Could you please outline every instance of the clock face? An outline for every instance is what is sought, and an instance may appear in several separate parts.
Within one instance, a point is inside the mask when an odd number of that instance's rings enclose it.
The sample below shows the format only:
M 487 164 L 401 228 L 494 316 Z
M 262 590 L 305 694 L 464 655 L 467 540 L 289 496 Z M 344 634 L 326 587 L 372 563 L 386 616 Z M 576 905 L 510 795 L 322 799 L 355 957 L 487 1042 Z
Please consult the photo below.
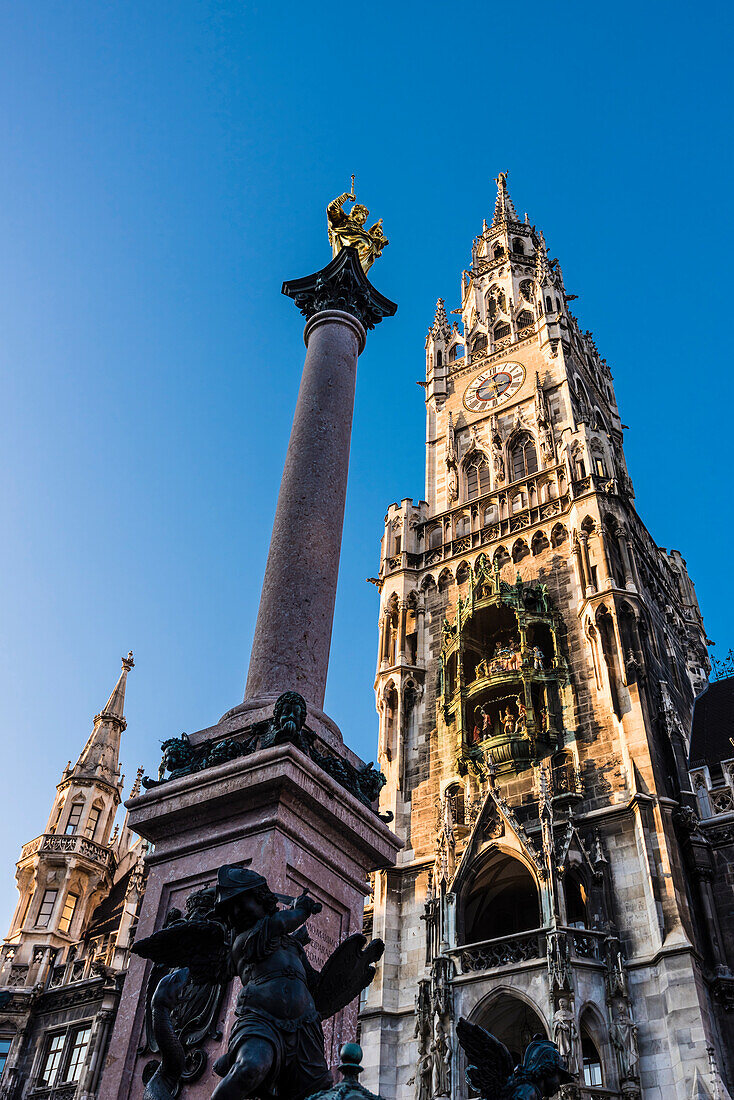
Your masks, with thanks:
M 467 409 L 476 412 L 491 410 L 511 399 L 521 387 L 525 377 L 525 369 L 521 364 L 509 362 L 489 367 L 476 376 L 465 392 L 463 400 Z

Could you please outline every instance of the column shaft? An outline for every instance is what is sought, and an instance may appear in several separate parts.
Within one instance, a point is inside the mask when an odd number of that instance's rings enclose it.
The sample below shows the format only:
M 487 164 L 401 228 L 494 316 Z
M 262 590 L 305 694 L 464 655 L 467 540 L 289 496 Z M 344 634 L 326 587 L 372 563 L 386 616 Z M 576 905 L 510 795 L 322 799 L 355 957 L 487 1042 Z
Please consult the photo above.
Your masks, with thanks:
M 315 314 L 307 323 L 304 334 L 307 352 L 279 495 L 253 643 L 245 695 L 246 700 L 290 690 L 298 691 L 310 705 L 323 708 L 344 516 L 357 361 L 365 340 L 364 328 L 352 315 L 332 309 Z

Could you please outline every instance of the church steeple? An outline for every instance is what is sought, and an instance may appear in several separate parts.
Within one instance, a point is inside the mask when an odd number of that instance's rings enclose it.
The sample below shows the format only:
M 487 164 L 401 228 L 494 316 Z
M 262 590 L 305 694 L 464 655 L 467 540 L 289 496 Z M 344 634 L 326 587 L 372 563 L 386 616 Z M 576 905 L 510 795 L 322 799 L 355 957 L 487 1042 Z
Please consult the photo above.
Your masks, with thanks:
M 24 846 L 16 869 L 20 899 L 6 943 L 11 944 L 14 965 L 30 985 L 38 979 L 39 969 L 33 965 L 51 950 L 56 958 L 63 948 L 79 939 L 94 909 L 111 888 L 117 863 L 124 853 L 119 843 L 113 845 L 110 838 L 122 791 L 119 761 L 121 735 L 125 728 L 124 707 L 127 676 L 134 665 L 132 651 L 122 661 L 121 673 L 102 711 L 95 717 L 93 729 L 75 765 L 64 769 L 44 832 Z
M 134 666 L 133 655 L 131 650 L 126 657 L 122 659 L 122 669 L 118 680 L 103 709 L 94 719 L 94 727 L 84 748 L 70 774 L 76 777 L 84 776 L 98 778 L 115 786 L 119 778 L 119 755 L 121 735 L 125 729 L 124 706 L 127 677 L 128 673 Z

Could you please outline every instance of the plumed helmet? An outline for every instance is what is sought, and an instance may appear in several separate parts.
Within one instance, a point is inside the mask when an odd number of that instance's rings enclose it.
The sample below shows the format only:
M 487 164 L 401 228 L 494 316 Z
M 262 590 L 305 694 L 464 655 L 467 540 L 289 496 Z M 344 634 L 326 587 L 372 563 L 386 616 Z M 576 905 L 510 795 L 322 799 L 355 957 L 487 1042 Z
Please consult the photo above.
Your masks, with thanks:
M 225 865 L 219 868 L 217 875 L 216 902 L 213 908 L 213 913 L 221 913 L 232 899 L 261 887 L 268 888 L 266 879 L 259 874 L 249 869 L 229 865 Z
M 531 1078 L 538 1077 L 547 1072 L 556 1071 L 561 1083 L 568 1083 L 575 1080 L 575 1075 L 570 1072 L 555 1043 L 541 1036 L 536 1036 L 527 1047 L 523 1058 L 522 1071 Z

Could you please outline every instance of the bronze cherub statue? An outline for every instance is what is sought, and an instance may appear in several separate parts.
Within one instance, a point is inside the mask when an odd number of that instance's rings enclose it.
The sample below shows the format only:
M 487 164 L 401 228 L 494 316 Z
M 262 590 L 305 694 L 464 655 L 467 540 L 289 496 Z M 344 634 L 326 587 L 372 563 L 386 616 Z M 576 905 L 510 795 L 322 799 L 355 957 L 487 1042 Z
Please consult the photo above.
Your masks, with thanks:
M 323 907 L 306 892 L 295 900 L 271 893 L 265 878 L 252 870 L 225 864 L 218 872 L 215 903 L 209 916 L 197 920 L 177 921 L 133 945 L 133 952 L 168 968 L 187 967 L 194 983 L 226 982 L 236 974 L 242 983 L 226 1053 L 212 1067 L 223 1080 L 215 1087 L 211 1100 L 273 1100 L 300 1100 L 331 1086 L 332 1081 L 325 1056 L 322 1022 L 346 1007 L 371 981 L 385 945 L 378 939 L 368 943 L 362 934 L 353 934 L 337 947 L 319 972 L 311 966 L 303 947 L 309 941 L 304 922 Z M 181 1059 L 171 1041 L 170 1013 L 176 1008 L 170 996 L 155 997 L 161 1051 L 167 1054 L 154 1092 L 146 1093 L 157 1100 L 173 1100 L 178 1084 L 171 1084 Z M 290 902 L 288 908 L 278 908 L 279 901 Z
M 461 1017 L 457 1024 L 457 1037 L 467 1057 L 466 1079 L 470 1086 L 484 1100 L 544 1100 L 555 1095 L 562 1085 L 574 1081 L 576 1076 L 569 1072 L 556 1044 L 542 1036 L 536 1035 L 527 1047 L 521 1065 L 513 1068 L 513 1058 L 505 1045 L 489 1032 Z

